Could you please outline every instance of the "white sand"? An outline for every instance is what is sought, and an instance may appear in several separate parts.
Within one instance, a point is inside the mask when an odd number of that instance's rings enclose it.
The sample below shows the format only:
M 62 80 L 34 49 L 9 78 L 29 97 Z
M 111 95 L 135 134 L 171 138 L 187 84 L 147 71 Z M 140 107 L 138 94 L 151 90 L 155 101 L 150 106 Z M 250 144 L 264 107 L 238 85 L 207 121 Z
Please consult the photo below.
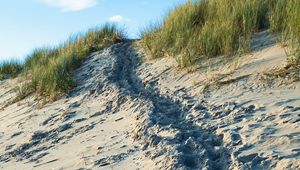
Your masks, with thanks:
M 223 145 L 228 151 L 230 155 L 230 164 L 229 169 L 300 169 L 300 82 L 291 83 L 286 85 L 282 79 L 267 81 L 261 80 L 264 73 L 276 68 L 280 68 L 286 64 L 286 57 L 284 49 L 275 44 L 266 43 L 269 45 L 263 47 L 249 55 L 242 56 L 239 60 L 239 66 L 234 69 L 231 67 L 219 67 L 219 70 L 215 70 L 208 72 L 200 70 L 192 73 L 176 69 L 176 63 L 173 58 L 164 58 L 144 63 L 140 68 L 139 73 L 141 78 L 146 83 L 154 83 L 162 95 L 167 95 L 191 108 L 187 114 L 185 119 L 189 119 L 198 125 L 207 129 L 211 129 L 213 133 L 223 137 Z M 207 78 L 208 74 L 230 74 L 224 77 L 221 81 L 249 75 L 240 80 L 220 86 L 214 85 L 209 86 L 203 91 L 203 83 Z M 200 107 L 196 108 L 194 104 L 201 101 Z M 264 33 L 257 38 L 264 39 L 266 35 Z
M 1 169 L 77 169 L 81 168 L 120 169 L 134 169 L 138 168 L 149 169 L 154 166 L 152 161 L 144 156 L 143 152 L 138 148 L 138 143 L 133 142 L 132 133 L 135 123 L 134 115 L 130 110 L 124 109 L 117 103 L 120 98 L 117 87 L 107 83 L 107 86 L 101 94 L 91 94 L 98 84 L 104 83 L 107 76 L 99 74 L 104 70 L 110 71 L 113 60 L 105 53 L 95 55 L 88 60 L 77 72 L 78 85 L 69 96 L 52 103 L 46 105 L 41 109 L 37 109 L 38 103 L 29 98 L 4 108 L 0 113 L 0 153 Z M 6 93 L 7 89 L 13 88 L 17 80 L 1 81 L 1 103 L 13 98 L 11 93 Z M 131 101 L 124 101 L 123 105 L 129 105 Z
M 227 67 L 209 72 L 198 71 L 190 73 L 178 69 L 173 58 L 165 58 L 138 63 L 144 59 L 141 53 L 134 50 L 129 43 L 119 44 L 100 52 L 93 54 L 75 73 L 78 86 L 65 97 L 53 103 L 46 104 L 42 109 L 38 109 L 39 105 L 33 96 L 3 108 L 6 102 L 13 99 L 15 95 L 11 89 L 18 84 L 16 80 L 8 80 L 0 82 L 0 114 L 0 169 L 163 169 L 300 169 L 300 82 L 285 85 L 282 80 L 262 81 L 263 73 L 275 67 L 284 65 L 286 57 L 283 48 L 264 40 L 265 44 L 255 48 L 256 51 L 249 55 L 242 56 L 236 68 Z M 213 80 L 207 75 L 230 72 L 221 81 L 240 77 L 246 75 L 246 77 L 220 86 L 210 85 L 204 88 L 207 80 Z

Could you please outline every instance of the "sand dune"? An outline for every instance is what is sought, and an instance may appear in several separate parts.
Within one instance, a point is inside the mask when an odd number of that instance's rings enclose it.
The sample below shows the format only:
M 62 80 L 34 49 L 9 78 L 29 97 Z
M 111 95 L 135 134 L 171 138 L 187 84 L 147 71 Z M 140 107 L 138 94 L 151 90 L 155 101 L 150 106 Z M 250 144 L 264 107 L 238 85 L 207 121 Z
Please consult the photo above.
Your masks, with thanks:
M 18 83 L 18 79 L 0 81 L 0 122 L 0 169 L 7 169 L 300 169 L 300 82 L 287 83 L 283 80 L 265 80 L 264 72 L 284 64 L 286 56 L 283 49 L 275 44 L 270 43 L 260 46 L 249 55 L 242 56 L 236 68 L 227 67 L 215 69 L 205 73 L 201 69 L 191 73 L 178 69 L 173 58 L 165 58 L 148 61 L 144 57 L 143 52 L 134 47 L 130 41 L 118 44 L 99 52 L 92 54 L 88 59 L 74 74 L 78 84 L 69 94 L 55 102 L 49 103 L 42 107 L 33 95 L 17 103 L 7 105 L 15 96 L 14 88 Z M 218 80 L 218 83 L 206 84 L 207 80 Z M 214 75 L 221 79 L 211 78 L 207 75 Z

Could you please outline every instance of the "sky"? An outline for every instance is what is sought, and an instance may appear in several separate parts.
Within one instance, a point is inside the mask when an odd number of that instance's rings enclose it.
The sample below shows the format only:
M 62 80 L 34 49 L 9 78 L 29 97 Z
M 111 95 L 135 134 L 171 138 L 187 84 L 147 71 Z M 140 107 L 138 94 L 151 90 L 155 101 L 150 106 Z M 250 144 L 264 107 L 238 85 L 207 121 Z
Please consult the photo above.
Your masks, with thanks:
M 128 35 L 132 38 L 136 38 L 139 34 L 141 29 L 147 26 L 150 22 L 154 22 L 163 18 L 168 12 L 172 8 L 187 1 L 188 0 L 4 0 L 0 2 L 0 62 L 5 60 L 18 59 L 22 60 L 35 48 L 55 45 L 65 40 L 71 35 L 103 24 L 107 22 L 114 22 L 121 26 L 126 28 Z

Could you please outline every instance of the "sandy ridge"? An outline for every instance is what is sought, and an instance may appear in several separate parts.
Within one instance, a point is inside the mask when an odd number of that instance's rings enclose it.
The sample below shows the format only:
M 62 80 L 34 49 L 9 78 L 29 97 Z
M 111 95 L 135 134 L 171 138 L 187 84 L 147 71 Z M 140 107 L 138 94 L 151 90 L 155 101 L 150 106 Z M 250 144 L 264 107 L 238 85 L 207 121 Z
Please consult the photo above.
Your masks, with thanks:
M 287 86 L 267 88 L 257 81 L 258 74 L 254 73 L 237 81 L 216 89 L 212 89 L 206 94 L 201 94 L 202 85 L 194 80 L 201 80 L 203 76 L 199 73 L 186 74 L 175 70 L 176 65 L 173 58 L 164 58 L 152 61 L 144 61 L 144 54 L 133 46 L 133 41 L 123 42 L 91 55 L 75 73 L 75 77 L 78 83 L 75 89 L 62 99 L 38 109 L 38 103 L 31 97 L 7 107 L 0 111 L 1 128 L 0 133 L 0 169 L 162 169 L 296 169 L 300 167 L 299 158 L 300 139 L 299 126 L 299 86 L 297 82 Z M 16 84 L 15 79 L 1 82 L 0 104 L 13 99 L 15 92 L 7 89 Z M 257 61 L 262 60 L 264 66 L 269 63 L 264 58 L 272 58 L 273 50 L 279 55 L 282 49 L 272 46 L 263 51 L 256 51 L 252 57 L 258 57 Z M 249 72 L 249 67 L 241 68 L 236 73 Z M 276 61 L 282 61 L 278 55 Z

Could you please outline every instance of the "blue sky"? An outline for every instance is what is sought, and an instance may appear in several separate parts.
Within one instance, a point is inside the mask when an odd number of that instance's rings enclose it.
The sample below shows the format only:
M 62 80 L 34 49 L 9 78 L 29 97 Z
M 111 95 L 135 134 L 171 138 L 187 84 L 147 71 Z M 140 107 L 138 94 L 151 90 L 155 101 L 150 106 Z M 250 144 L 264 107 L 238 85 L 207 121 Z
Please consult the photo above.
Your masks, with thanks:
M 126 27 L 128 33 L 132 38 L 138 35 L 140 29 L 146 26 L 149 22 L 161 19 L 170 9 L 179 4 L 186 2 L 188 0 L 6 0 L 1 1 L 0 10 L 0 61 L 15 58 L 22 59 L 35 48 L 47 45 L 54 45 L 68 38 L 73 33 L 81 32 L 109 21 L 116 22 L 120 25 Z

